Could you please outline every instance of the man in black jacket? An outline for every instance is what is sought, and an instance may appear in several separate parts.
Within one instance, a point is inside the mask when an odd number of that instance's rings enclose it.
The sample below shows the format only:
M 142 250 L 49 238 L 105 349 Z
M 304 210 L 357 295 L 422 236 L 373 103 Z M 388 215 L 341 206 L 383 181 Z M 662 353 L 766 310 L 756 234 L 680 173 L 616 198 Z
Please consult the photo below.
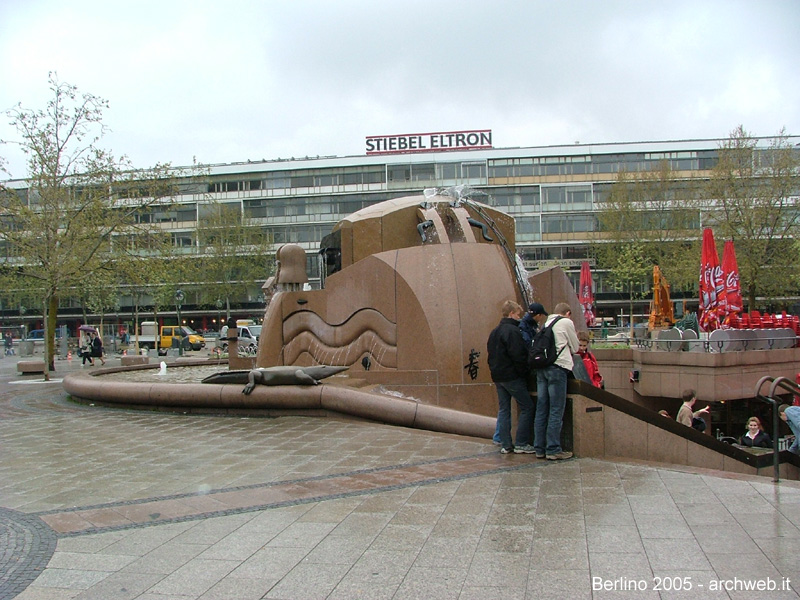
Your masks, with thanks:
M 499 401 L 498 420 L 498 427 L 500 435 L 501 453 L 535 453 L 534 448 L 530 444 L 533 410 L 533 403 L 527 387 L 528 365 L 528 350 L 519 328 L 519 321 L 524 313 L 522 307 L 514 301 L 506 301 L 501 309 L 503 317 L 497 327 L 490 333 L 487 344 L 488 362 L 492 379 L 496 386 Z M 516 438 L 518 445 L 514 446 L 511 437 L 511 397 L 516 400 L 519 410 Z

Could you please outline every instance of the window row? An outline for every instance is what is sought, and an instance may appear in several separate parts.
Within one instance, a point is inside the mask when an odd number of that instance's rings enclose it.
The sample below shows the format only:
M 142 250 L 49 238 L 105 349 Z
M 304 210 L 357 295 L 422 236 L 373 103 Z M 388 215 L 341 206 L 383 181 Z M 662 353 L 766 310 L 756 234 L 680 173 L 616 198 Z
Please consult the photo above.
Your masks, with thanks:
M 538 234 L 569 233 L 579 233 L 597 231 L 597 219 L 594 215 L 567 214 L 561 215 L 524 216 L 515 218 L 517 236 L 524 240 L 529 236 Z
M 287 171 L 279 171 L 269 172 L 259 176 L 252 176 L 247 179 L 225 180 L 215 180 L 208 184 L 207 191 L 213 193 L 242 192 L 264 190 L 298 188 L 306 188 L 351 185 L 381 184 L 386 182 L 386 168 L 382 165 L 370 167 L 364 167 L 353 170 L 342 168 L 311 170 Z
M 269 199 L 261 198 L 230 202 L 188 203 L 167 208 L 157 207 L 145 210 L 136 215 L 136 223 L 192 223 L 209 218 L 221 206 L 236 210 L 242 210 L 244 218 L 283 218 L 307 215 L 321 215 L 336 220 L 369 206 L 395 197 L 397 193 L 382 192 Z M 590 211 L 598 200 L 606 197 L 611 184 L 588 184 L 560 186 L 519 186 L 482 189 L 488 195 L 483 201 L 501 210 L 508 210 L 519 207 L 539 212 L 559 212 Z
M 490 178 L 547 176 L 564 175 L 578 175 L 604 173 L 609 174 L 624 171 L 634 172 L 652 170 L 662 161 L 666 160 L 672 169 L 677 171 L 698 170 L 709 170 L 717 163 L 717 151 L 687 151 L 685 152 L 655 153 L 634 153 L 602 154 L 587 156 L 565 156 L 489 160 L 488 173 Z
M 262 233 L 272 240 L 273 244 L 278 245 L 288 243 L 305 243 L 314 244 L 318 242 L 331 231 L 331 226 L 322 224 L 300 224 L 289 226 L 268 226 L 262 228 Z M 171 232 L 172 245 L 177 248 L 196 247 L 197 233 L 191 231 Z

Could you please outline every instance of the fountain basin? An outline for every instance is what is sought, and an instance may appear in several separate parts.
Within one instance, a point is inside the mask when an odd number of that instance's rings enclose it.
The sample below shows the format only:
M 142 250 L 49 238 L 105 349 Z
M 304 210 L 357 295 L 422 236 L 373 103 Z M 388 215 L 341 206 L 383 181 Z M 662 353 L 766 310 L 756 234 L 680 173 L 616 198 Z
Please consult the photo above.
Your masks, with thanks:
M 75 398 L 109 406 L 181 412 L 208 412 L 231 411 L 266 416 L 296 415 L 321 416 L 328 414 L 349 416 L 384 423 L 445 433 L 490 438 L 495 430 L 495 418 L 422 403 L 416 400 L 382 392 L 381 386 L 353 388 L 364 381 L 353 380 L 345 374 L 334 376 L 316 386 L 287 385 L 271 386 L 257 386 L 250 395 L 243 394 L 241 384 L 201 384 L 198 380 L 211 372 L 222 370 L 226 366 L 201 360 L 170 364 L 167 372 L 182 369 L 198 369 L 194 381 L 172 382 L 160 381 L 157 372 L 160 365 L 144 365 L 133 367 L 118 367 L 67 374 L 63 381 L 64 389 Z M 128 381 L 114 378 L 115 373 L 142 372 L 141 381 Z

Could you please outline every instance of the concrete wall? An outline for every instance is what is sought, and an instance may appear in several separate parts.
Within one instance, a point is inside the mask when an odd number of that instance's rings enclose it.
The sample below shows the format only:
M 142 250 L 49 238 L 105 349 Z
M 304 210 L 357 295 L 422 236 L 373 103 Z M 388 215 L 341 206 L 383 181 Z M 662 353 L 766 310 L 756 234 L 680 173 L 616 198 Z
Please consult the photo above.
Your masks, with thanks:
M 714 437 L 698 432 L 640 406 L 615 397 L 581 382 L 571 382 L 570 393 L 572 402 L 573 450 L 578 457 L 639 460 L 772 477 L 774 472 L 770 454 L 758 456 L 719 441 Z M 800 477 L 800 458 L 783 451 L 781 456 L 780 478 L 796 480 Z
M 676 352 L 630 349 L 601 349 L 593 349 L 606 385 L 606 390 L 629 400 L 636 401 L 643 397 L 680 399 L 683 389 L 694 389 L 701 400 L 708 401 L 736 400 L 755 397 L 755 386 L 760 378 L 766 375 L 775 377 L 784 376 L 794 381 L 800 370 L 800 348 L 719 353 Z M 633 369 L 639 371 L 638 382 L 630 382 L 630 374 Z

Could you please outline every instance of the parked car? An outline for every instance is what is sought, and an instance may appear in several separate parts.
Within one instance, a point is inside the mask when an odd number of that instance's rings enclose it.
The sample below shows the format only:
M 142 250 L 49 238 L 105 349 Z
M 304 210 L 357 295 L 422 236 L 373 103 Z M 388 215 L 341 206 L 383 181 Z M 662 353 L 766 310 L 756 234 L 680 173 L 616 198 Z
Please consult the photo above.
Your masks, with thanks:
M 36 329 L 28 332 L 25 338 L 27 340 L 31 340 L 35 342 L 44 340 L 44 329 Z M 56 328 L 56 338 L 57 340 L 61 339 L 62 328 Z
M 241 350 L 247 348 L 254 352 L 258 347 L 258 341 L 262 327 L 261 325 L 240 325 L 238 328 L 238 346 Z M 228 344 L 223 337 L 221 346 L 223 351 L 226 351 Z

